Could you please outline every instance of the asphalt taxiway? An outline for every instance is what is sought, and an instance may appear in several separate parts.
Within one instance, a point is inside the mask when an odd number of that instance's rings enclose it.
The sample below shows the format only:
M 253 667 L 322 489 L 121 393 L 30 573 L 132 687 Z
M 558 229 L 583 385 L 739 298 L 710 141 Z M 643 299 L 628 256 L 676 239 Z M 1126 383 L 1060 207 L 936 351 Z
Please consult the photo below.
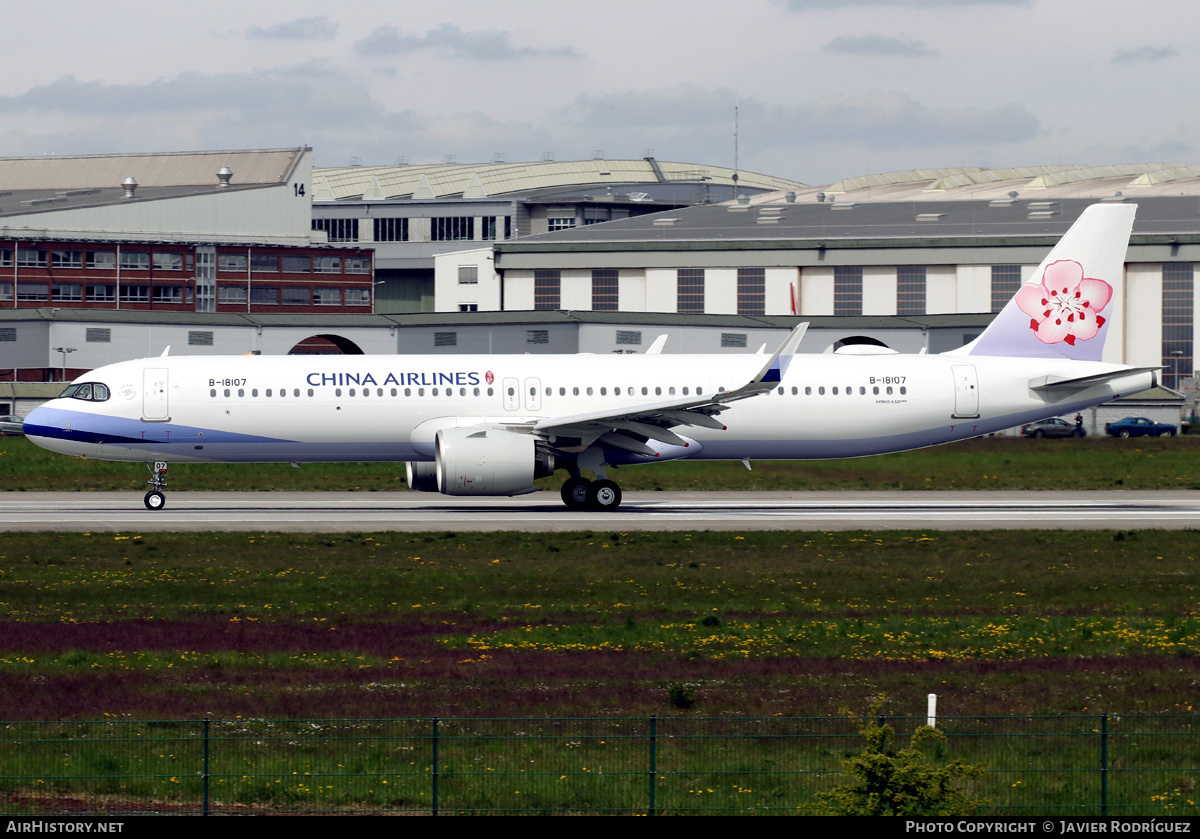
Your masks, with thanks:
M 1200 491 L 1030 492 L 628 492 L 616 513 L 570 512 L 551 491 L 512 498 L 454 498 L 426 493 L 302 492 L 170 492 L 164 510 L 145 510 L 140 492 L 0 492 L 0 530 L 98 532 L 207 531 L 375 532 L 384 531 L 536 531 L 615 530 L 623 531 L 788 530 L 1163 529 L 1200 528 Z

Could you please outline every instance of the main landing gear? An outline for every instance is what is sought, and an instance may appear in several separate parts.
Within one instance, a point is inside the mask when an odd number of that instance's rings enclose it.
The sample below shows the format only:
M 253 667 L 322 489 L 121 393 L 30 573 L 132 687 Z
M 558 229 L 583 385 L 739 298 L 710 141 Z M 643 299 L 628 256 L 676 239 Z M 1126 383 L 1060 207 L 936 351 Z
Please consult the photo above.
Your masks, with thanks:
M 168 464 L 164 462 L 156 462 L 152 465 L 146 464 L 152 476 L 148 482 L 153 488 L 145 494 L 144 501 L 146 508 L 152 511 L 162 510 L 165 505 L 165 495 L 161 490 L 167 486 L 167 472 Z
M 573 510 L 610 511 L 617 509 L 621 502 L 622 494 L 619 485 L 613 481 L 605 479 L 594 481 L 590 481 L 581 477 L 571 477 L 562 485 L 561 496 L 566 506 Z

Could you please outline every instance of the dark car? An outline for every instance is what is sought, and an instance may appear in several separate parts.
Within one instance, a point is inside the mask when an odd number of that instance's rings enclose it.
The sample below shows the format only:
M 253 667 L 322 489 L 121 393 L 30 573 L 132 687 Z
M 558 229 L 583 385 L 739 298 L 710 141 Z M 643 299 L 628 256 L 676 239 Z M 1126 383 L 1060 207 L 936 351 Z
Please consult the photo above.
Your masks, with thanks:
M 1164 435 L 1172 437 L 1177 434 L 1177 427 L 1173 425 L 1158 423 L 1144 417 L 1127 417 L 1118 421 L 1106 424 L 1105 429 L 1108 435 L 1125 438 L 1137 436 L 1159 436 Z
M 1048 419 L 1021 426 L 1021 434 L 1028 437 L 1066 437 L 1075 436 L 1082 437 L 1087 435 L 1082 427 L 1059 418 Z
M 14 436 L 23 434 L 23 420 L 20 416 L 10 415 L 4 415 L 0 417 L 0 434 Z

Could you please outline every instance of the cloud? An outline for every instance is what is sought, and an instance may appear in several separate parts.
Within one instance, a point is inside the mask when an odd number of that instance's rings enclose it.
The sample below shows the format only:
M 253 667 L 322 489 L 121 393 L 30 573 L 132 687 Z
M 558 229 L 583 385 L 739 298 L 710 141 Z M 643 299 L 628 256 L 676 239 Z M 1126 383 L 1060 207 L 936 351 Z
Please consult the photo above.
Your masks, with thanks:
M 822 48 L 825 52 L 854 55 L 869 55 L 903 57 L 930 57 L 938 55 L 937 51 L 930 48 L 923 42 L 918 40 L 903 40 L 893 37 L 873 35 L 841 36 L 835 38 Z
M 406 34 L 394 26 L 377 27 L 365 38 L 355 44 L 356 51 L 365 56 L 390 56 L 414 53 L 423 50 L 433 50 L 454 58 L 464 58 L 481 61 L 505 61 L 534 57 L 579 58 L 579 54 L 570 46 L 554 48 L 516 47 L 511 44 L 509 33 L 497 30 L 464 31 L 454 24 L 443 24 L 422 35 Z
M 1161 47 L 1144 46 L 1133 49 L 1116 51 L 1112 59 L 1112 63 L 1149 63 L 1161 61 L 1178 56 L 1178 50 L 1173 47 Z
M 246 37 L 270 40 L 295 40 L 300 41 L 331 40 L 336 37 L 339 27 L 337 23 L 326 16 L 313 16 L 315 17 L 299 18 L 269 27 L 250 26 L 245 31 Z
M 1032 6 L 1032 0 L 776 0 L 792 11 L 801 12 L 813 10 L 840 10 L 853 6 L 886 6 L 904 8 L 963 8 L 981 6 L 1003 6 L 1026 7 Z
M 1040 131 L 1040 121 L 1021 104 L 1009 104 L 991 108 L 972 107 L 933 109 L 901 92 L 873 92 L 865 94 L 824 97 L 795 105 L 769 105 L 742 98 L 738 106 L 742 125 L 758 144 L 776 142 L 771 138 L 785 138 L 788 145 L 809 147 L 828 142 L 852 143 L 871 148 L 934 147 L 969 143 L 1004 144 L 1028 141 Z M 726 90 L 709 90 L 690 85 L 678 88 L 600 97 L 579 96 L 569 107 L 551 114 L 553 118 L 584 136 L 604 137 L 616 134 L 629 136 L 630 142 L 664 148 L 696 146 L 694 135 L 709 134 L 724 138 L 733 120 L 734 93 Z

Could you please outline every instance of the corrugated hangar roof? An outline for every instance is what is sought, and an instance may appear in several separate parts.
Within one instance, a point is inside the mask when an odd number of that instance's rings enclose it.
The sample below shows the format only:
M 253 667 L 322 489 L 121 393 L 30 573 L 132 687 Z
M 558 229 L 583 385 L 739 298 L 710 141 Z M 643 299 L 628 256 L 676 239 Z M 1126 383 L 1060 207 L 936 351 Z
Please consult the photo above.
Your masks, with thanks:
M 361 200 L 407 198 L 477 198 L 509 195 L 543 188 L 614 184 L 705 183 L 732 185 L 734 170 L 719 166 L 661 161 L 649 158 L 637 160 L 616 160 L 550 161 L 501 163 L 365 166 L 314 169 L 315 200 Z M 785 191 L 806 188 L 802 183 L 750 172 L 737 172 L 739 185 L 749 188 Z
M 1015 191 L 1022 201 L 1041 201 L 1074 198 L 1104 199 L 1120 195 L 1133 201 L 1142 196 L 1191 195 L 1200 196 L 1200 166 L 1180 163 L 1136 163 L 1098 166 L 1064 165 L 1016 167 L 995 169 L 973 168 L 911 170 L 842 179 L 826 187 L 807 189 L 803 197 L 813 199 L 819 192 L 836 201 L 892 201 L 1005 200 Z M 783 193 L 754 196 L 752 203 L 783 202 Z
M 232 184 L 237 185 L 283 183 L 287 180 L 306 148 L 210 151 L 134 154 L 0 158 L 0 190 L 66 190 L 119 187 L 124 179 L 133 176 L 142 188 L 215 185 L 219 168 L 228 167 L 233 171 Z

